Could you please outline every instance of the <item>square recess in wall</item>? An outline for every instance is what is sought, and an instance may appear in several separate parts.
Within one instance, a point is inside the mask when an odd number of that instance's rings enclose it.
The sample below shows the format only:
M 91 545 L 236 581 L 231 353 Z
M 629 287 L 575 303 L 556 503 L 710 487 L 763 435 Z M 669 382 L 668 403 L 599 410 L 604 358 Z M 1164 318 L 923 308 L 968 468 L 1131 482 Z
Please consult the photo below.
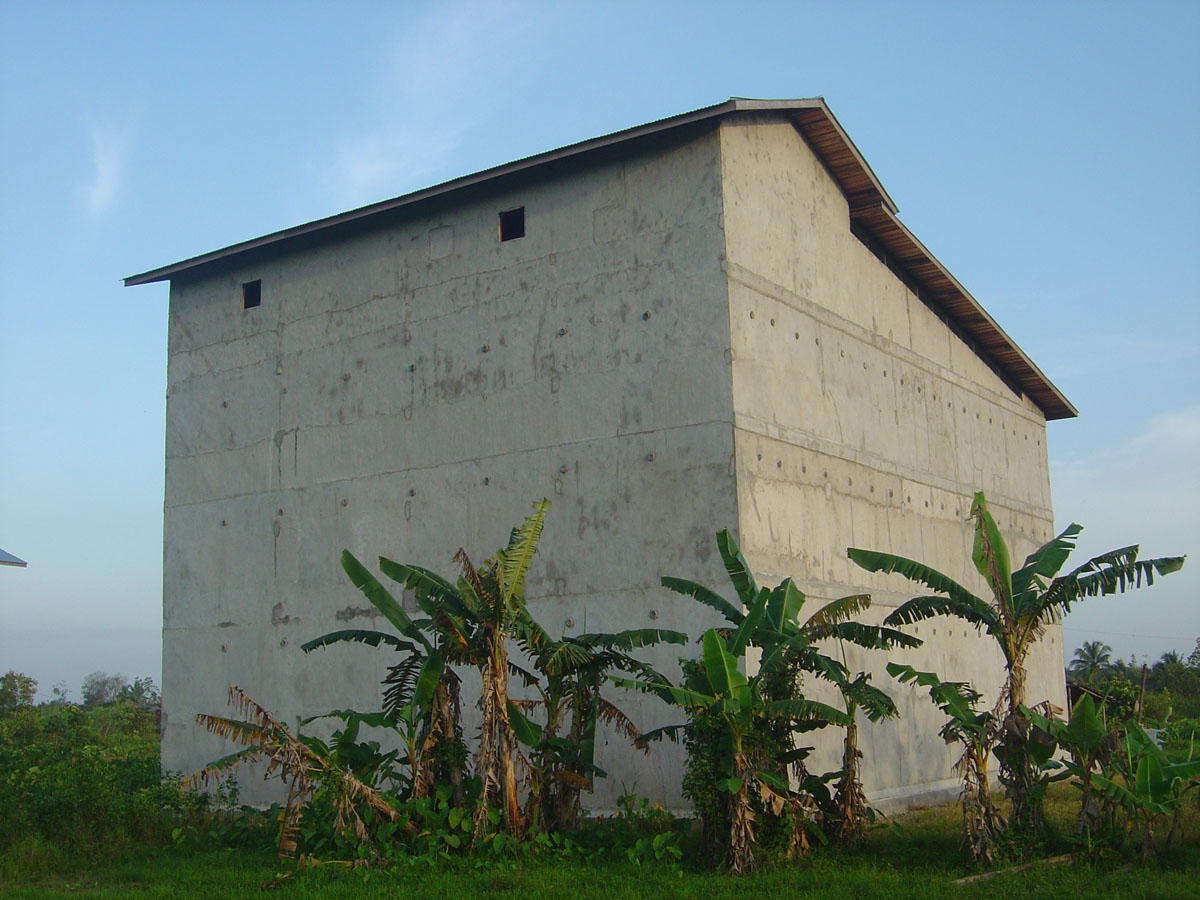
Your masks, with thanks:
M 515 209 L 499 212 L 499 240 L 503 242 L 523 237 L 525 236 L 525 207 L 520 207 Z
M 261 280 L 255 280 L 242 284 L 243 310 L 259 307 L 261 304 Z

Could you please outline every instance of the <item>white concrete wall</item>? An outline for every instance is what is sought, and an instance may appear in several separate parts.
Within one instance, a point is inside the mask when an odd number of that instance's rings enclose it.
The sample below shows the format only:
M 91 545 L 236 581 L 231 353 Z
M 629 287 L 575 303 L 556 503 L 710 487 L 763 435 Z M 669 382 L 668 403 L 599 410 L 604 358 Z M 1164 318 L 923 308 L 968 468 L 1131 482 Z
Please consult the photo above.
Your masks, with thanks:
M 529 584 L 530 606 L 553 633 L 655 626 L 697 631 L 696 604 L 657 587 L 666 571 L 719 580 L 712 531 L 735 516 L 726 283 L 719 267 L 723 247 L 717 137 L 708 137 L 426 215 L 373 234 L 192 283 L 174 283 L 171 291 L 164 594 L 164 766 L 187 771 L 225 751 L 191 722 L 195 712 L 224 712 L 226 682 L 235 682 L 290 723 L 337 707 L 378 708 L 378 682 L 392 657 L 360 646 L 302 655 L 303 641 L 340 627 L 387 627 L 344 577 L 337 560 L 344 546 L 372 567 L 379 554 L 449 572 L 460 545 L 479 561 L 499 547 L 536 498 L 553 500 Z M 681 750 L 669 746 L 646 757 L 614 745 L 597 760 L 611 775 L 594 802 L 610 806 L 621 785 L 678 805 Z M 498 242 L 497 212 L 525 206 L 527 237 Z M 659 702 L 636 695 L 621 701 L 643 728 L 665 723 Z M 241 310 L 241 282 L 262 279 L 262 307 Z M 671 646 L 656 661 L 673 666 L 679 649 Z M 269 796 L 252 781 L 244 797 Z
M 872 591 L 876 603 L 867 618 L 879 622 L 894 606 L 917 593 L 903 578 L 872 576 L 848 562 L 848 546 L 890 551 L 925 561 L 986 597 L 986 588 L 971 565 L 970 499 L 982 488 L 1018 560 L 1053 535 L 1044 417 L 1028 399 L 1018 397 L 850 232 L 847 202 L 835 182 L 790 123 L 766 115 L 722 124 L 721 140 L 741 549 L 766 584 L 791 575 L 816 604 L 859 591 Z M 954 754 L 936 734 L 944 719 L 922 691 L 897 686 L 891 689 L 903 714 L 898 721 L 862 728 L 866 787 L 877 799 L 951 784 Z M 942 619 L 915 626 L 927 645 L 894 658 L 950 678 L 972 681 L 994 699 L 1003 665 L 997 647 L 956 620 Z M 1050 629 L 1031 667 L 1029 700 L 1065 703 L 1060 628 Z M 872 671 L 874 683 L 886 685 L 885 654 L 850 649 L 848 663 Z M 817 769 L 836 767 L 838 735 L 832 730 L 818 737 Z

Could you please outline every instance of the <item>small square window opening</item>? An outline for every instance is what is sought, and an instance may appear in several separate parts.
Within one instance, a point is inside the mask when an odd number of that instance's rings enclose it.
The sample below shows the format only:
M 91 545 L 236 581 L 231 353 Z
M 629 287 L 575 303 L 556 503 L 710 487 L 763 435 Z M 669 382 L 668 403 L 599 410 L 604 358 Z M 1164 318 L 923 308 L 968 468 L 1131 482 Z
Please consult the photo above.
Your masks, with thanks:
M 249 309 L 261 306 L 261 280 L 256 280 L 242 284 L 243 305 L 243 309 Z
M 501 242 L 517 239 L 525 236 L 525 207 L 520 207 L 515 209 L 499 213 L 499 238 Z

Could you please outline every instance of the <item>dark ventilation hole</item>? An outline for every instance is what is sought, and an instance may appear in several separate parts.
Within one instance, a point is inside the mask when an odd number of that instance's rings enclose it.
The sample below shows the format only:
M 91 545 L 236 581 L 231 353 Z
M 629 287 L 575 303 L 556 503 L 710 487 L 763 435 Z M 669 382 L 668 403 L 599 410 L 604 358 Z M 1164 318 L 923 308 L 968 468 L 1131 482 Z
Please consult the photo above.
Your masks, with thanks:
M 515 209 L 499 213 L 499 238 L 501 242 L 517 239 L 525 236 L 525 210 L 523 206 Z
M 243 309 L 249 309 L 261 306 L 261 280 L 256 280 L 242 284 L 243 302 Z

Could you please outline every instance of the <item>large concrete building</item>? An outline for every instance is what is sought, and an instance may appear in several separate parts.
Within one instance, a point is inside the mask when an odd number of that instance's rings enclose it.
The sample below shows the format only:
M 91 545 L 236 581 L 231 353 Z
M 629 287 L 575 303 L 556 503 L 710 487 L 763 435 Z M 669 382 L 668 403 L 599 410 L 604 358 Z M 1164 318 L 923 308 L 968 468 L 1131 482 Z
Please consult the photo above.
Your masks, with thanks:
M 532 608 L 552 632 L 659 626 L 698 634 L 713 621 L 704 607 L 659 587 L 662 574 L 694 578 L 729 592 L 712 534 L 729 526 L 764 584 L 790 575 L 814 599 L 871 590 L 874 622 L 911 594 L 903 580 L 868 575 L 848 563 L 851 544 L 915 556 L 984 591 L 969 563 L 971 494 L 982 488 L 1018 558 L 1052 535 L 1045 422 L 1076 414 L 1070 403 L 897 218 L 895 205 L 822 100 L 736 100 L 567 147 L 130 277 L 128 285 L 170 280 L 164 567 L 164 766 L 187 771 L 226 751 L 192 722 L 196 712 L 221 712 L 232 681 L 291 722 L 338 707 L 374 708 L 389 654 L 351 646 L 303 656 L 300 643 L 339 626 L 372 624 L 373 611 L 347 582 L 337 560 L 343 547 L 370 563 L 381 554 L 448 572 L 460 545 L 479 559 L 501 545 L 536 497 L 554 501 L 529 586 Z M 950 787 L 953 753 L 936 734 L 942 718 L 922 693 L 894 686 L 903 717 L 864 729 L 866 787 L 881 804 Z M 959 622 L 944 620 L 918 626 L 926 646 L 898 657 L 996 693 L 1002 666 L 997 650 Z M 643 757 L 614 740 L 598 761 L 611 775 L 592 802 L 604 808 L 622 786 L 679 806 L 682 751 L 668 744 Z M 1063 702 L 1061 633 L 1052 627 L 1032 664 L 1030 699 Z M 621 700 L 645 728 L 674 715 L 649 697 Z M 851 654 L 885 683 L 883 654 Z M 670 668 L 678 647 L 654 657 Z

